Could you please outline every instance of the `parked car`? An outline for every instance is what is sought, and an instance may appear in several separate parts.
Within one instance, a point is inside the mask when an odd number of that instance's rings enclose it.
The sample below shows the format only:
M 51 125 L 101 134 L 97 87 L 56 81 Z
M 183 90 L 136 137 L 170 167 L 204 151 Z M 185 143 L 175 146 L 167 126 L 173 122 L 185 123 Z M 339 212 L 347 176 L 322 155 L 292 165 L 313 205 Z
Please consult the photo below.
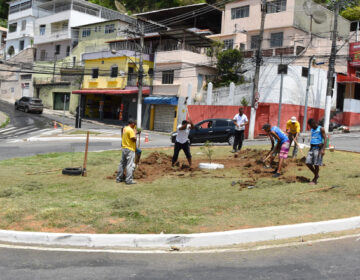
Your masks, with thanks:
M 234 142 L 235 125 L 231 119 L 208 119 L 200 122 L 194 125 L 195 127 L 190 131 L 189 135 L 189 139 L 191 144 L 196 143 L 204 143 L 208 141 L 216 143 L 222 143 L 226 142 L 231 146 Z M 171 139 L 172 143 L 175 143 L 177 132 L 173 132 L 171 135 Z
M 21 109 L 25 111 L 24 112 L 28 113 L 29 112 L 35 112 L 41 114 L 43 111 L 43 104 L 41 99 L 30 97 L 23 97 L 20 99 L 15 101 L 15 110 Z

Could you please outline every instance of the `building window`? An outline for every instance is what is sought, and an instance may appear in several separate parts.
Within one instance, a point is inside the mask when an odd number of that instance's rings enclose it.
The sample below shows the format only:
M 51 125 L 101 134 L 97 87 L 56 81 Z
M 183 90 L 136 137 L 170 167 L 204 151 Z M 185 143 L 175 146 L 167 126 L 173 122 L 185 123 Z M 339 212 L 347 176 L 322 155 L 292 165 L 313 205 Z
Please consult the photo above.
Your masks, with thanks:
M 82 37 L 89 37 L 91 33 L 91 29 L 89 28 L 84 28 L 82 31 Z
M 270 46 L 271 47 L 282 47 L 283 45 L 283 32 L 278 32 L 280 33 L 271 33 Z
M 240 51 L 245 51 L 245 44 L 244 43 L 240 43 Z
M 70 46 L 67 46 L 66 51 L 66 56 L 69 56 L 70 54 Z
M 286 11 L 287 0 L 276 0 L 267 3 L 267 13 L 277 13 L 281 12 Z
M 111 72 L 110 77 L 114 78 L 118 77 L 118 66 L 112 66 L 111 68 Z
M 41 50 L 40 53 L 40 59 L 41 61 L 45 61 L 47 58 L 47 54 L 45 50 Z
M 23 32 L 26 28 L 26 20 L 22 20 L 21 25 L 21 29 Z
M 94 79 L 98 78 L 99 74 L 99 69 L 97 68 L 93 68 L 92 71 L 92 78 Z
M 115 30 L 115 25 L 113 24 L 109 24 L 111 25 L 105 25 L 105 34 L 109 34 L 114 32 Z
M 225 40 L 223 41 L 224 45 L 224 49 L 233 49 L 234 44 L 234 40 L 232 39 L 227 39 L 229 40 Z
M 55 55 L 59 55 L 60 54 L 61 46 L 62 45 L 56 45 L 55 48 Z
M 174 70 L 169 70 L 167 71 L 163 71 L 162 74 L 162 84 L 173 84 L 174 80 Z
M 40 36 L 41 36 L 45 35 L 46 27 L 46 25 L 40 25 L 39 30 Z
M 17 31 L 17 22 L 9 24 L 9 33 L 12 33 Z
M 249 5 L 247 6 L 245 6 L 233 8 L 231 10 L 231 18 L 234 19 L 249 17 Z
M 251 36 L 251 49 L 257 49 L 259 45 L 259 39 L 260 39 L 259 35 L 254 35 L 256 36 Z
M 24 49 L 24 40 L 20 40 L 19 43 L 19 51 L 25 50 Z

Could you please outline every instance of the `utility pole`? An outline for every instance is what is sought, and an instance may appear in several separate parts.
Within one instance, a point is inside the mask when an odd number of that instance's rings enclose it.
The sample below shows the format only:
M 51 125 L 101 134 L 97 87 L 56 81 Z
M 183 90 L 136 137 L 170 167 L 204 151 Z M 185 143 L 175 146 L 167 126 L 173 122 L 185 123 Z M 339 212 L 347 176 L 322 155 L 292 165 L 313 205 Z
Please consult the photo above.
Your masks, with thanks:
M 137 111 L 137 127 L 141 129 L 142 123 L 142 102 L 143 82 L 143 78 L 144 74 L 143 63 L 144 42 L 144 26 L 142 22 L 138 22 L 138 26 L 140 30 L 140 56 L 139 60 L 138 79 L 138 90 Z
M 324 124 L 325 132 L 328 133 L 330 120 L 331 103 L 333 86 L 333 78 L 335 70 L 335 64 L 337 49 L 336 40 L 337 40 L 338 18 L 340 6 L 340 1 L 342 0 L 335 0 L 334 15 L 334 24 L 332 34 L 332 43 L 331 52 L 329 60 L 328 76 L 327 77 L 328 81 L 327 82 L 327 88 L 325 106 L 325 111 Z
M 266 0 L 262 0 L 261 3 L 261 23 L 260 32 L 259 36 L 257 49 L 256 54 L 256 65 L 254 79 L 254 83 L 252 95 L 251 106 L 251 111 L 249 129 L 249 134 L 248 138 L 250 139 L 254 139 L 255 124 L 256 118 L 256 113 L 255 98 L 258 94 L 259 83 L 260 73 L 260 68 L 262 60 L 262 44 L 264 32 L 265 21 L 267 5 L 266 4 Z
M 308 98 L 311 81 L 311 68 L 312 62 L 315 57 L 314 55 L 310 57 L 309 62 L 308 68 L 307 83 L 306 91 L 305 102 L 304 114 L 303 123 L 303 127 L 302 132 L 305 133 L 306 131 L 307 124 L 307 120 L 308 102 Z
M 281 71 L 281 76 L 280 91 L 279 102 L 278 117 L 278 121 L 277 125 L 280 129 L 281 117 L 282 104 L 283 90 L 283 85 L 284 73 L 284 69 L 280 69 Z M 281 68 L 283 68 L 282 59 L 282 53 L 281 56 Z

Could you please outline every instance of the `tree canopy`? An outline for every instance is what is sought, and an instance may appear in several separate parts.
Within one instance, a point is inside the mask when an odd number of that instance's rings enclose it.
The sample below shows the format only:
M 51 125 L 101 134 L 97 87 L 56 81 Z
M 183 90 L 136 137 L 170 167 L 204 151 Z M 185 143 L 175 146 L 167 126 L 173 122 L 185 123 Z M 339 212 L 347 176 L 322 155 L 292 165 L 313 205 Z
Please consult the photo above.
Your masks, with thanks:
M 217 55 L 217 66 L 218 74 L 214 82 L 215 87 L 228 86 L 232 81 L 236 84 L 240 84 L 244 82 L 244 79 L 242 75 L 243 53 L 237 49 L 229 49 L 219 52 Z

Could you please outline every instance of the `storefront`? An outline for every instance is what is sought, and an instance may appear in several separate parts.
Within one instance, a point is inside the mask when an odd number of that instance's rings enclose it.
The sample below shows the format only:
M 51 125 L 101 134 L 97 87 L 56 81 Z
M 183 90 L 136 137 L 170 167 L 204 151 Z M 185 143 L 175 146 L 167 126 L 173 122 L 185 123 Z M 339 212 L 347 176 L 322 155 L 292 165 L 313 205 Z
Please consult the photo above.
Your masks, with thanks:
M 151 104 L 150 111 L 150 122 L 149 126 L 151 131 L 152 130 L 166 132 L 171 132 L 176 130 L 177 122 L 177 113 L 178 97 L 167 97 L 153 96 L 144 98 L 144 104 Z
M 76 90 L 71 93 L 76 94 L 81 94 L 80 105 L 82 113 L 82 117 L 90 119 L 106 120 L 110 120 L 123 122 L 127 122 L 131 118 L 136 118 L 137 114 L 137 105 L 138 89 L 130 90 L 93 90 L 84 89 L 80 90 Z M 149 95 L 150 89 L 143 89 L 143 95 L 145 96 Z

